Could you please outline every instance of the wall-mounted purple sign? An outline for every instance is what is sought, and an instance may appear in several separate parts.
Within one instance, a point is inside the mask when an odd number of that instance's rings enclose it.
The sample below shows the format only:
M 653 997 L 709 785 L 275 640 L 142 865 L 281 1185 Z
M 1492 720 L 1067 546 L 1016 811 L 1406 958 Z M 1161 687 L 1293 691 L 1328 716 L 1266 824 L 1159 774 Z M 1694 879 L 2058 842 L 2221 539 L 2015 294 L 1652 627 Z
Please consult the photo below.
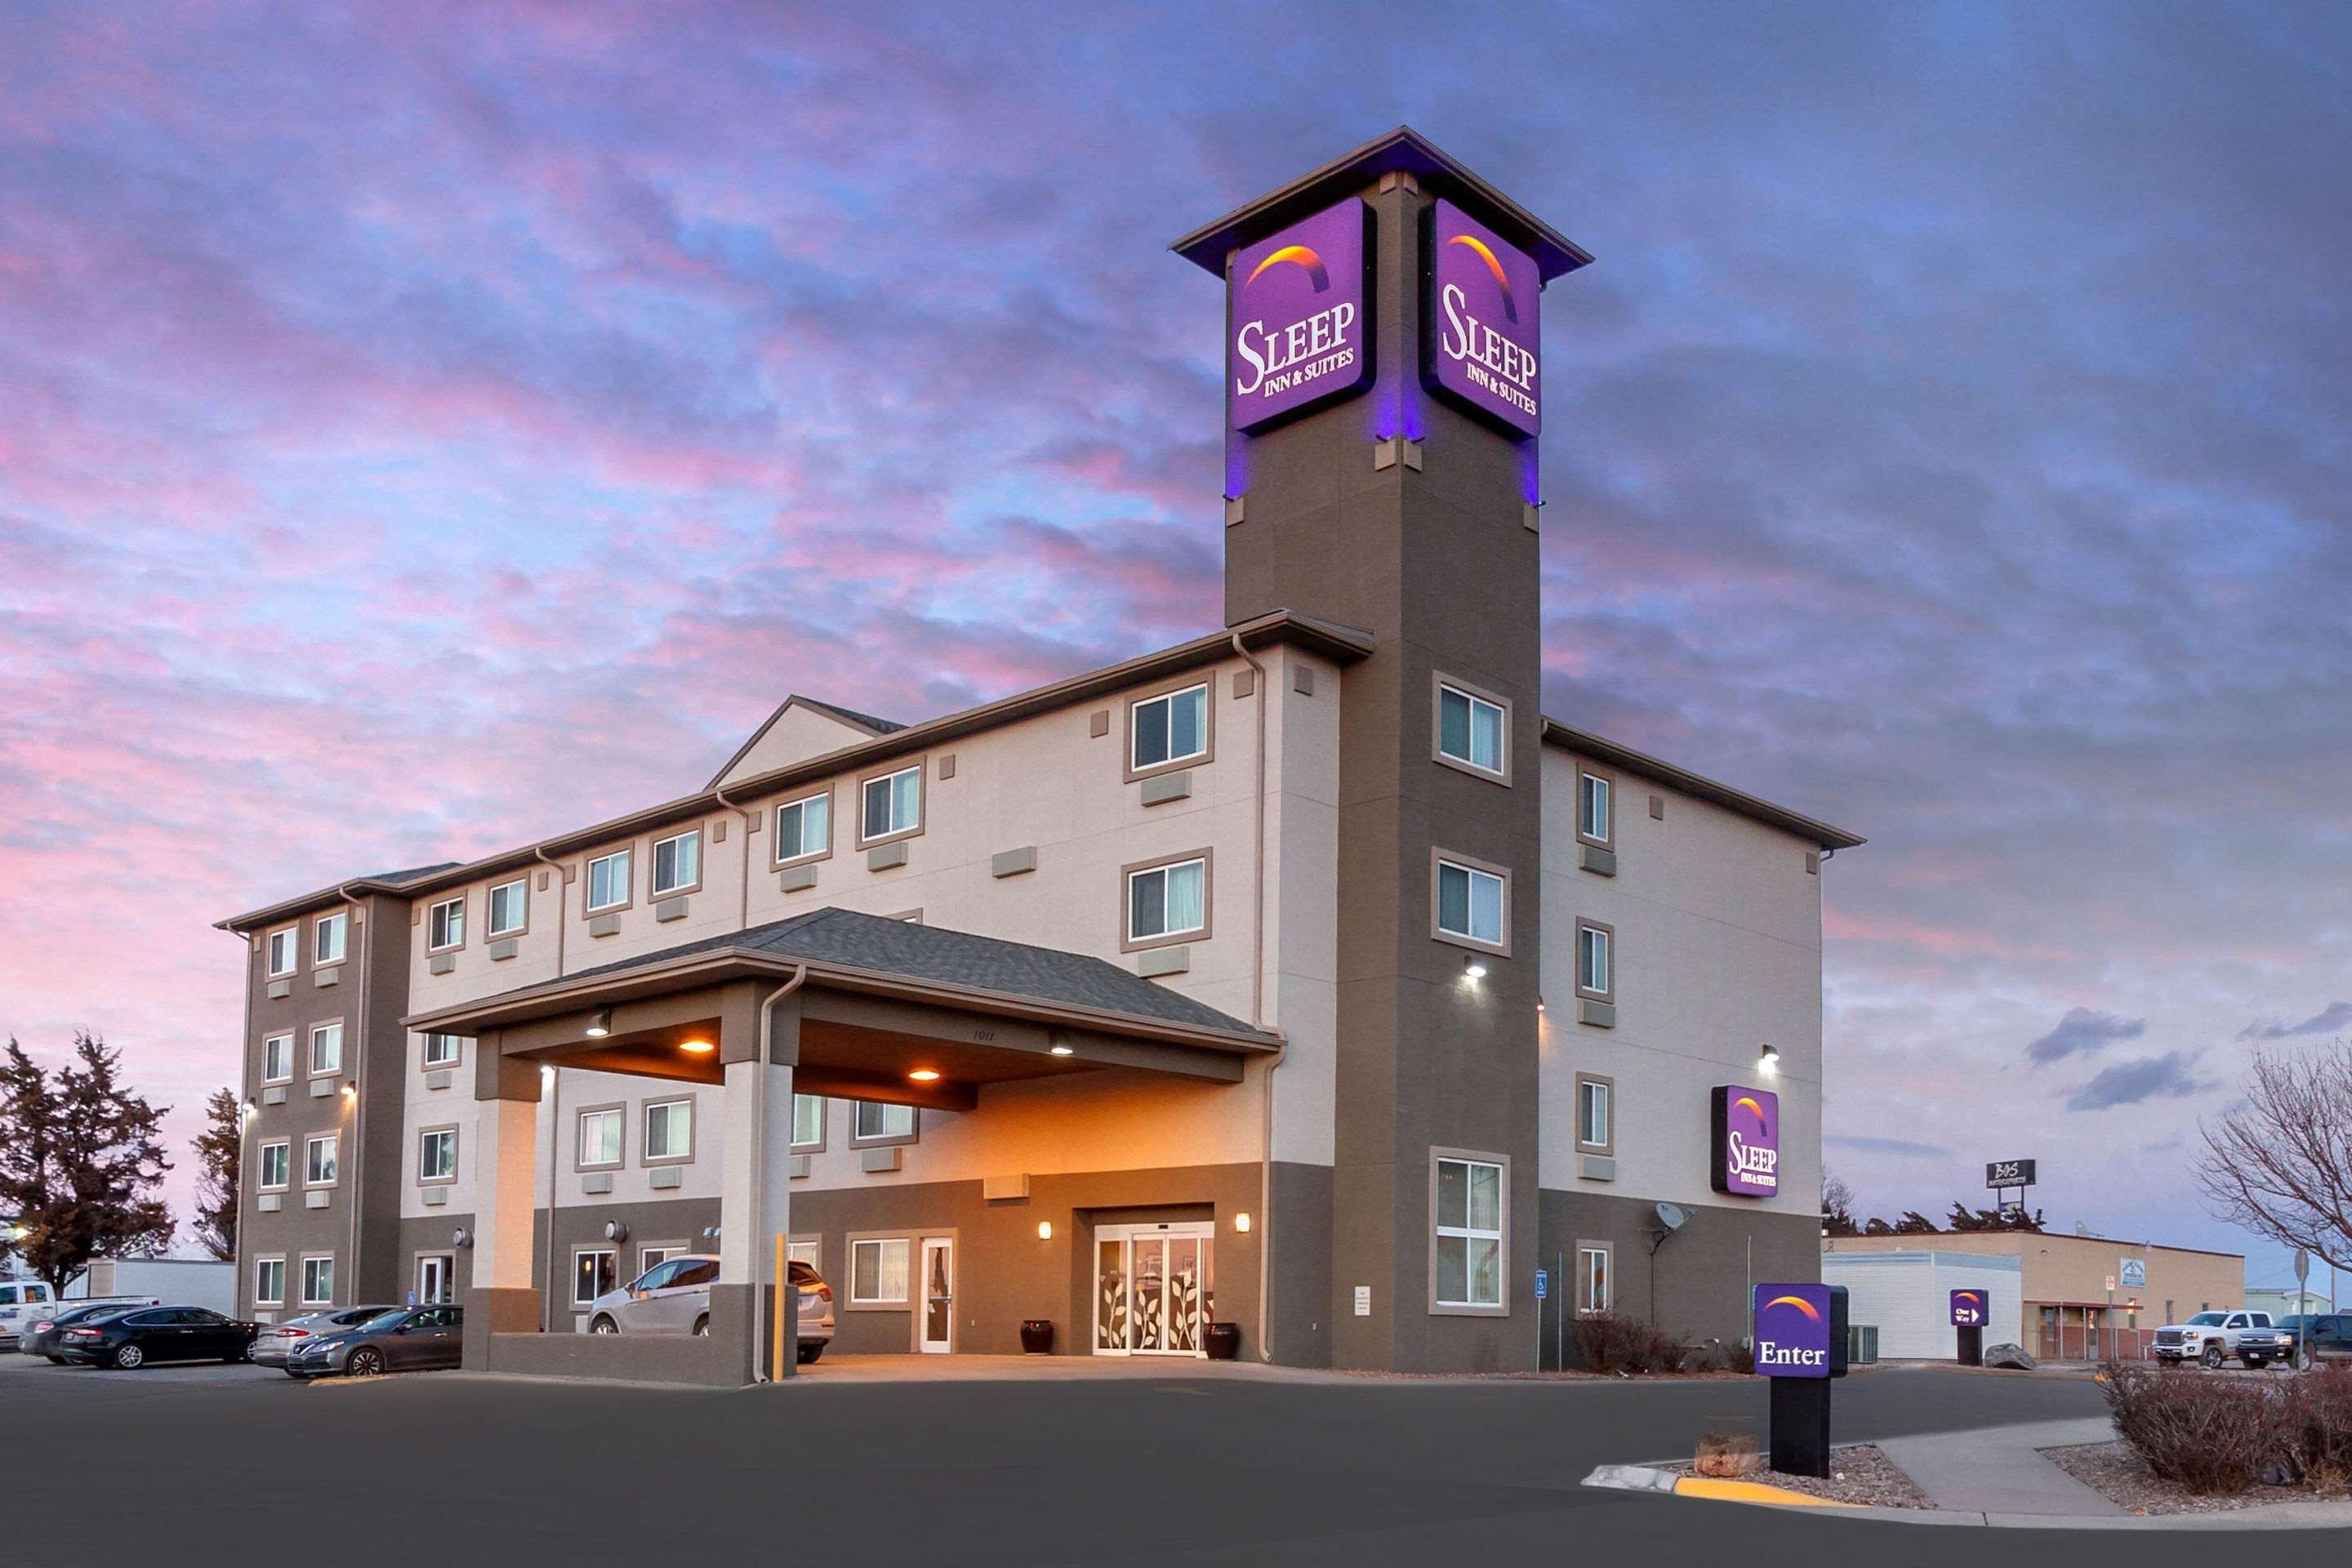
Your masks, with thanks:
M 1989 1318 L 1988 1300 L 1984 1291 L 1977 1289 L 1955 1289 L 1950 1292 L 1949 1309 L 1951 1324 L 1960 1327 L 1983 1327 Z
M 1423 310 L 1423 378 L 1426 384 L 1524 436 L 1540 434 L 1539 352 L 1540 280 L 1535 261 L 1447 201 L 1438 200 L 1431 210 L 1424 256 L 1428 287 Z
M 1718 1086 L 1711 1091 L 1713 1166 L 1710 1182 L 1715 1191 L 1733 1195 L 1769 1197 L 1778 1194 L 1779 1117 L 1777 1095 L 1771 1091 L 1737 1086 Z
M 1761 1284 L 1755 1287 L 1753 1324 L 1755 1373 L 1769 1377 L 1827 1378 L 1843 1370 L 1834 1365 L 1832 1352 L 1834 1319 L 1832 1288 L 1823 1284 Z
M 1362 390 L 1370 381 L 1373 368 L 1369 334 L 1370 208 L 1352 197 L 1237 253 L 1229 274 L 1228 391 L 1230 428 L 1254 432 L 1282 417 Z

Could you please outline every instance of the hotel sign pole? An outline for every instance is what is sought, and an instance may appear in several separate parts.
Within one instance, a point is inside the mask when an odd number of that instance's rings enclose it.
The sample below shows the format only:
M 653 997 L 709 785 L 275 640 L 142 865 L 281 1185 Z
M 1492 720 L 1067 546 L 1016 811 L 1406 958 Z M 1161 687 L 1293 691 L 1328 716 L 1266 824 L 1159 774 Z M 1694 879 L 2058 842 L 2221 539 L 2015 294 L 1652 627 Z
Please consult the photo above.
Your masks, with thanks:
M 1957 1365 L 1981 1366 L 1983 1363 L 1983 1342 L 1984 1326 L 1990 1315 L 1987 1292 L 1977 1289 L 1953 1289 L 1949 1299 L 1949 1320 L 1957 1331 Z
M 1816 1283 L 1767 1284 L 1754 1287 L 1755 1373 L 1770 1380 L 1769 1444 L 1769 1467 L 1778 1473 L 1826 1479 L 1830 1475 L 1832 1382 L 1847 1374 L 1847 1289 Z

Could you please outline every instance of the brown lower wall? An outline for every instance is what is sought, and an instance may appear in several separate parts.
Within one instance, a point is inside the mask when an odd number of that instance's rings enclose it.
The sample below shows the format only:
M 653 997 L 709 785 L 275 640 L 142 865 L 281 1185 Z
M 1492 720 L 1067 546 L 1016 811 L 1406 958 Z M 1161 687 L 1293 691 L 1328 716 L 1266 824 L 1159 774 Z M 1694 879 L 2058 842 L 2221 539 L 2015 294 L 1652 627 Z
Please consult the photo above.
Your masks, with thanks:
M 1546 1189 L 1539 1193 L 1538 1258 L 1512 1272 L 1522 1281 L 1531 1281 L 1534 1268 L 1559 1270 L 1542 1318 L 1540 1354 L 1544 1366 L 1556 1365 L 1564 1344 L 1568 1364 L 1574 1365 L 1573 1323 L 1579 1240 L 1610 1242 L 1617 1272 L 1612 1310 L 1652 1324 L 1687 1344 L 1714 1339 L 1733 1347 L 1747 1336 L 1750 1288 L 1756 1282 L 1811 1282 L 1821 1279 L 1819 1219 L 1730 1205 L 1687 1205 L 1689 1218 L 1651 1255 L 1652 1241 L 1660 1226 L 1651 1199 Z M 1537 1352 L 1535 1324 L 1530 1316 L 1528 1354 Z M 1521 1283 L 1522 1294 L 1531 1294 L 1532 1283 Z

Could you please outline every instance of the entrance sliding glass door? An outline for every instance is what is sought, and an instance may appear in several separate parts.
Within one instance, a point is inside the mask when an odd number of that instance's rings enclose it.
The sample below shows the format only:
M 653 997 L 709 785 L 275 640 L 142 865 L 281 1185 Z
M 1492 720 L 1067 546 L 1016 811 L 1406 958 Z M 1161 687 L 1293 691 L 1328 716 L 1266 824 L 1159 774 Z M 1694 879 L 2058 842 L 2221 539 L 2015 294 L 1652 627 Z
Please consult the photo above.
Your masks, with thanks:
M 1099 1226 L 1096 1230 L 1095 1350 L 1104 1354 L 1204 1355 L 1204 1330 L 1213 1314 L 1213 1226 L 1210 1223 Z

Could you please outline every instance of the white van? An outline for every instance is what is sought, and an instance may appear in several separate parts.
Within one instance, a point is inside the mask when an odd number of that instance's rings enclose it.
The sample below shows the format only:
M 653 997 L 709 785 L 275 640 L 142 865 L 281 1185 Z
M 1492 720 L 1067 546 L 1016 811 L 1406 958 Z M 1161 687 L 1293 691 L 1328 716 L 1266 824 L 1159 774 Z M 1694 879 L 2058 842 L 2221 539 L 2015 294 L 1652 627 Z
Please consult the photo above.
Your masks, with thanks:
M 18 1279 L 0 1282 L 0 1350 L 15 1350 L 28 1325 L 37 1318 L 50 1315 L 56 1305 L 55 1294 L 45 1281 Z

